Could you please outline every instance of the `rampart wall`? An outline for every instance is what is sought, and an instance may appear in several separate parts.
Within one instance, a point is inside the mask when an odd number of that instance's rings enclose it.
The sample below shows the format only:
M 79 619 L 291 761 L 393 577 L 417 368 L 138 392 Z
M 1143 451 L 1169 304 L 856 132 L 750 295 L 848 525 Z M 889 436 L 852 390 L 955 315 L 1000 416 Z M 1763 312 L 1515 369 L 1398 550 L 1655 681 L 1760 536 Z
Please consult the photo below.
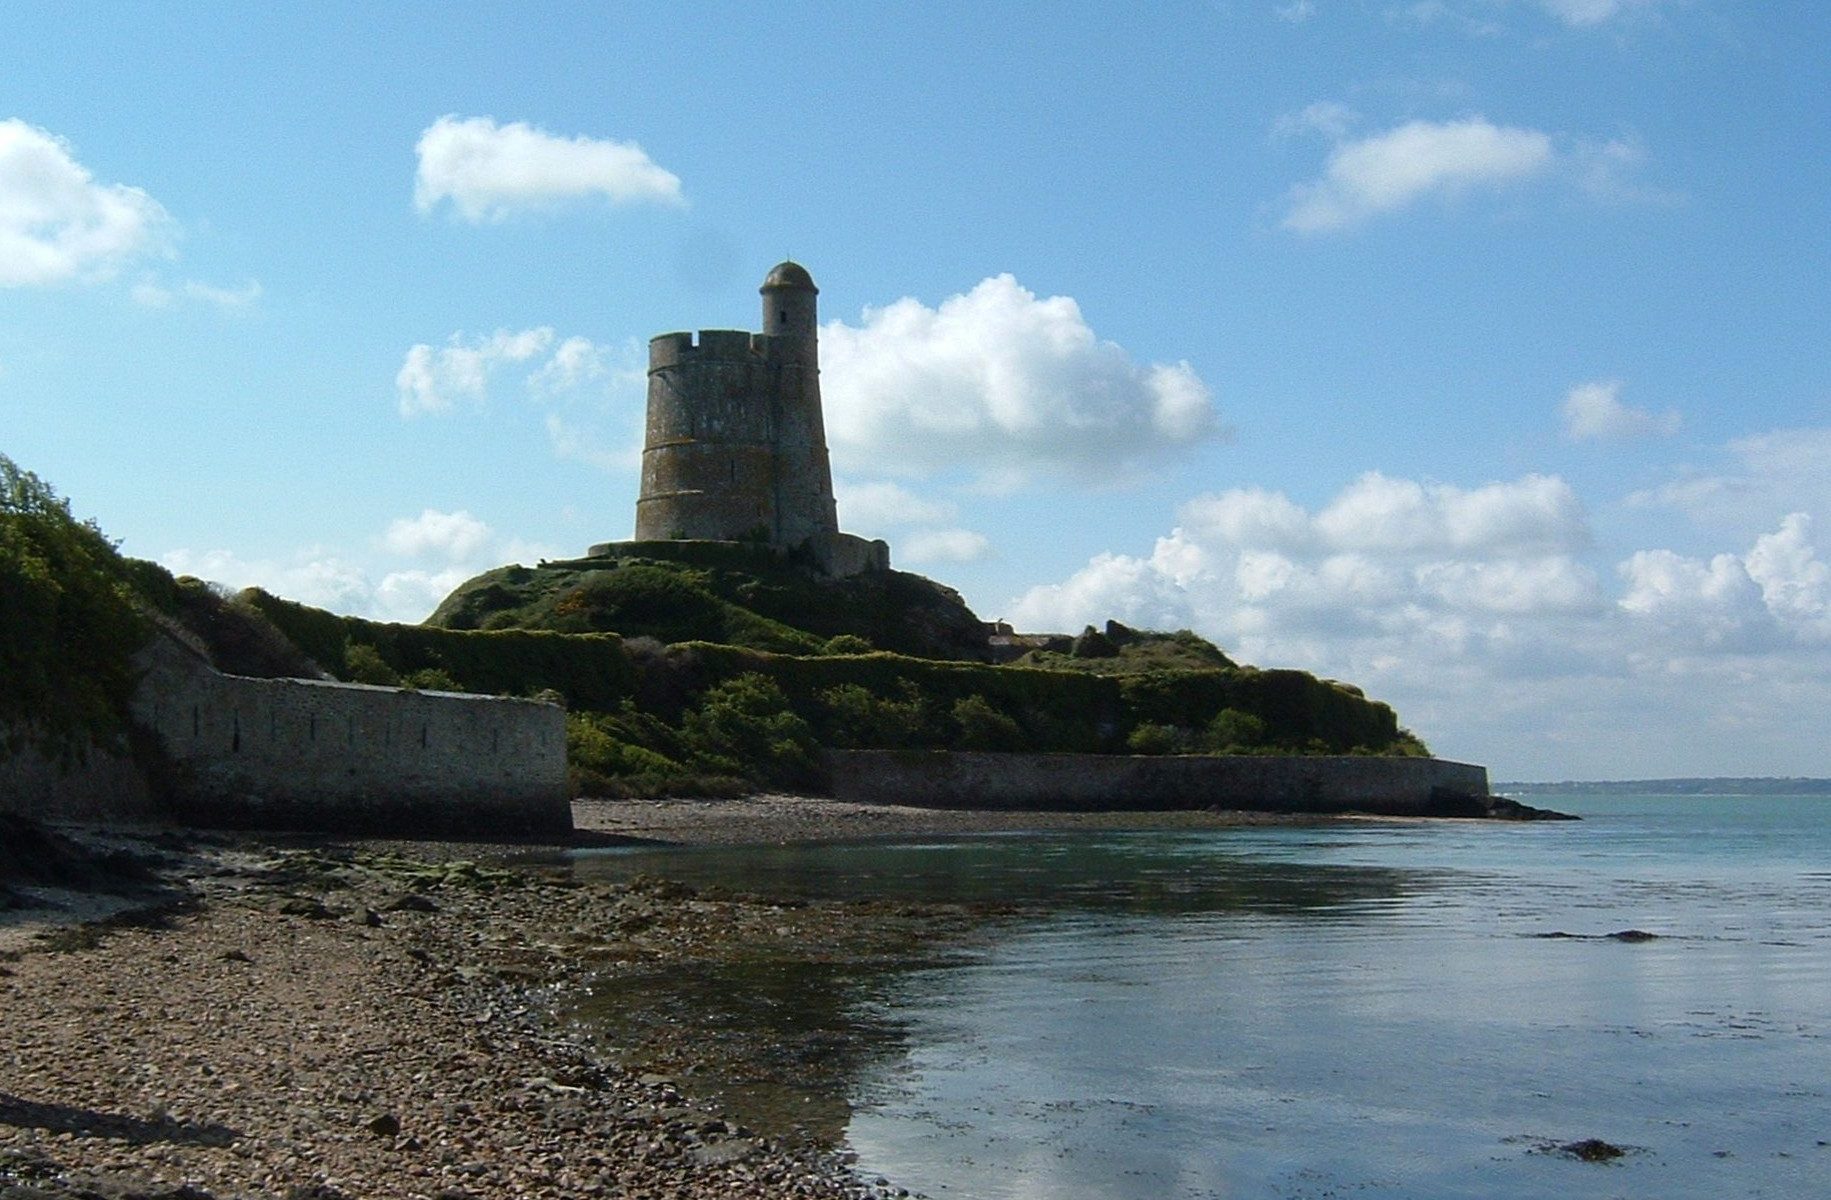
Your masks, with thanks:
M 154 800 L 143 774 L 129 756 L 92 746 L 78 761 L 67 765 L 29 748 L 0 758 L 0 811 L 46 821 L 93 822 L 116 820 L 159 820 L 164 809 Z
M 827 758 L 832 794 L 840 800 L 942 807 L 1053 811 L 1227 809 L 1304 813 L 1364 812 L 1385 815 L 1433 815 L 1447 798 L 1488 796 L 1488 779 L 1485 767 L 1430 758 L 1354 756 L 1143 756 L 961 752 L 834 751 Z
M 146 653 L 148 669 L 135 699 L 135 720 L 155 736 L 176 771 L 169 787 L 172 817 L 193 824 L 253 828 L 289 828 L 331 832 L 560 833 L 572 827 L 566 785 L 564 711 L 556 705 L 533 701 L 290 679 L 257 679 L 221 674 L 176 642 L 160 637 Z

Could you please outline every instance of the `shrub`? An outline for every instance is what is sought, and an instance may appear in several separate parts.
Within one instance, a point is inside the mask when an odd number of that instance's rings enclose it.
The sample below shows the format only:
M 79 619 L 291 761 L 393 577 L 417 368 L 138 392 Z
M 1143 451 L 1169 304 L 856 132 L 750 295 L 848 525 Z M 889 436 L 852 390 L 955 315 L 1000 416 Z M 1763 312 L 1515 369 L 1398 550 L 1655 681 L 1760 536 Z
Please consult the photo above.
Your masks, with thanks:
M 988 751 L 1012 751 L 1024 748 L 1023 732 L 1016 720 L 996 708 L 982 695 L 976 693 L 957 700 L 952 708 L 952 717 L 959 730 L 959 743 L 962 749 Z
M 820 732 L 824 743 L 838 747 L 885 749 L 914 748 L 925 744 L 928 723 L 925 700 L 919 688 L 911 680 L 901 680 L 896 687 L 900 699 L 886 698 L 859 684 L 848 683 L 829 688 L 819 693 L 823 717 Z
M 1265 722 L 1257 716 L 1237 708 L 1227 707 L 1218 712 L 1207 727 L 1203 741 L 1204 749 L 1225 753 L 1240 753 L 1259 746 L 1265 742 L 1267 731 Z
M 383 686 L 398 686 L 402 683 L 401 676 L 383 658 L 378 650 L 372 645 L 357 643 L 348 646 L 344 655 L 343 678 L 351 682 Z
M 822 650 L 823 654 L 832 656 L 865 654 L 873 652 L 875 648 L 871 643 L 862 637 L 850 634 L 841 634 L 828 639 Z
M 402 686 L 423 691 L 460 692 L 465 690 L 450 674 L 440 668 L 423 668 L 404 675 L 401 680 Z
M 0 701 L 0 754 L 28 744 L 69 763 L 92 741 L 116 745 L 124 731 L 137 673 L 132 660 L 151 628 L 136 606 L 130 566 L 94 524 L 74 519 L 66 502 L 37 477 L 0 454 Z
M 1145 722 L 1135 727 L 1126 739 L 1127 748 L 1134 754 L 1145 755 L 1168 755 L 1178 753 L 1185 738 L 1184 731 L 1172 726 L 1158 723 Z
M 707 690 L 697 708 L 686 713 L 680 734 L 697 767 L 710 772 L 748 778 L 758 782 L 794 786 L 811 782 L 815 774 L 815 741 L 809 725 L 789 707 L 788 700 L 776 682 L 763 674 L 745 673 Z

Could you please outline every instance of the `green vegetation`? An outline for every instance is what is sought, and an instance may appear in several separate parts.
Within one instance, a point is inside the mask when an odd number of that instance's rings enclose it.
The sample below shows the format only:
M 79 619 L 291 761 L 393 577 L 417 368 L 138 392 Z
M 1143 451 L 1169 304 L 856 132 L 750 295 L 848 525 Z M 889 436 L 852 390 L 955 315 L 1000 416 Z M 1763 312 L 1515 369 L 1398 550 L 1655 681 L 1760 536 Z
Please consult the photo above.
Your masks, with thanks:
M 1110 620 L 1101 631 L 1089 626 L 1070 642 L 1062 638 L 1063 649 L 1033 649 L 1017 660 L 1017 664 L 1051 670 L 1076 670 L 1100 674 L 1119 675 L 1168 670 L 1232 669 L 1235 665 L 1216 645 L 1187 630 L 1165 633 L 1136 630 Z
M 137 679 L 131 657 L 148 635 L 148 625 L 136 602 L 135 569 L 93 523 L 75 520 L 66 502 L 37 477 L 0 454 L 0 615 L 0 756 L 30 745 L 68 762 L 92 743 L 117 745 L 125 733 L 128 704 Z
M 383 623 L 336 615 L 250 588 L 236 596 L 236 604 L 260 614 L 332 676 L 349 681 L 524 697 L 551 690 L 573 710 L 613 710 L 633 693 L 637 675 L 620 637 L 612 633 L 571 634 L 523 629 L 461 630 Z
M 79 522 L 41 480 L 0 460 L 0 727 L 64 756 L 123 735 L 135 674 L 131 660 L 154 618 L 182 631 L 224 670 L 247 675 L 326 677 L 383 686 L 553 698 L 568 706 L 568 754 L 575 788 L 595 795 L 734 794 L 753 786 L 818 787 L 820 747 L 1107 753 L 1425 753 L 1386 705 L 1367 700 L 1357 689 L 1299 672 L 1243 668 L 1193 632 L 1150 633 L 1110 622 L 1001 666 L 991 663 L 985 628 L 953 591 L 920 577 L 891 571 L 831 581 L 757 548 L 682 544 L 643 558 L 599 559 L 494 570 L 459 587 L 424 626 L 388 624 L 337 615 L 251 589 L 229 598 L 195 579 L 175 579 L 156 565 L 124 559 L 92 524 Z
M 570 633 L 610 632 L 668 643 L 701 641 L 788 654 L 852 653 L 876 648 L 917 657 L 985 659 L 985 628 L 955 592 L 922 577 L 900 572 L 870 573 L 846 579 L 830 579 L 762 551 L 687 543 L 694 551 L 687 561 L 641 557 L 610 558 L 499 568 L 460 585 L 428 619 L 428 625 L 455 630 L 531 629 Z

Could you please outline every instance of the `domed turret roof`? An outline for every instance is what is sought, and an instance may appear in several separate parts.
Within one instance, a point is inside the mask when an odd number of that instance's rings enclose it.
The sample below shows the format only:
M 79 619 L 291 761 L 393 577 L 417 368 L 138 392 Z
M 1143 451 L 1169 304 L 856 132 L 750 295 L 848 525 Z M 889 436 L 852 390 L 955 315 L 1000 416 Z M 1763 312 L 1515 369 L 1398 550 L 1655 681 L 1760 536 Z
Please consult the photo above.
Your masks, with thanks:
M 801 265 L 791 260 L 787 260 L 773 267 L 768 274 L 760 290 L 783 289 L 794 289 L 818 292 L 809 272 Z

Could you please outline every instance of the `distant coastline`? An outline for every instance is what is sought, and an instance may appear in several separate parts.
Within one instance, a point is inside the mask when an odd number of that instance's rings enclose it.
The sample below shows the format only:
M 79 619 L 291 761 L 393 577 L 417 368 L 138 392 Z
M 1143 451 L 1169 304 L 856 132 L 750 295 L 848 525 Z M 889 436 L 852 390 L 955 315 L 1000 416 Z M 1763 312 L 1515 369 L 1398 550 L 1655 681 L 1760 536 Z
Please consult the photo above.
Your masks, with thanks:
M 1831 779 L 1796 777 L 1683 777 L 1660 779 L 1599 781 L 1499 782 L 1492 786 L 1496 794 L 1509 795 L 1521 793 L 1544 795 L 1580 794 L 1737 796 L 1752 795 L 1831 795 Z

